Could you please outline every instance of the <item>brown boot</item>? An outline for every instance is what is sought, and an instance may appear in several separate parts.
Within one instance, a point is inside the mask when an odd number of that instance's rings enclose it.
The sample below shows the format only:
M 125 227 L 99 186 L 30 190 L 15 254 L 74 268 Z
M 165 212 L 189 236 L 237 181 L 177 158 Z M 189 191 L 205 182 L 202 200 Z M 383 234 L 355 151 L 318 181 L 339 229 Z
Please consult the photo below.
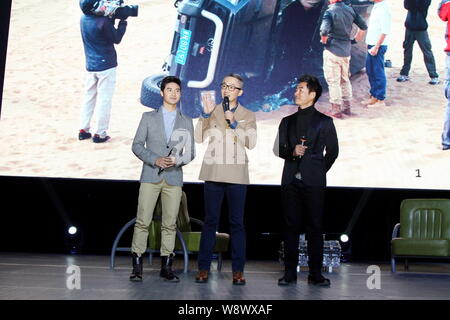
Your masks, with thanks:
M 377 100 L 373 103 L 366 106 L 368 107 L 386 107 L 385 101 L 384 100 L 380 100 L 376 99 Z
M 351 102 L 347 100 L 344 100 L 343 103 L 343 107 L 342 114 L 346 116 L 355 116 L 356 114 L 352 112 L 351 111 Z
M 233 272 L 233 284 L 236 285 L 245 285 L 246 283 L 246 281 L 244 277 L 243 272 Z
M 331 104 L 330 116 L 334 117 L 335 118 L 339 118 L 339 119 L 343 117 L 342 113 L 341 112 L 341 105 L 332 103 Z
M 375 97 L 371 96 L 370 97 L 370 98 L 361 102 L 362 104 L 367 106 L 372 104 L 378 101 L 377 100 Z

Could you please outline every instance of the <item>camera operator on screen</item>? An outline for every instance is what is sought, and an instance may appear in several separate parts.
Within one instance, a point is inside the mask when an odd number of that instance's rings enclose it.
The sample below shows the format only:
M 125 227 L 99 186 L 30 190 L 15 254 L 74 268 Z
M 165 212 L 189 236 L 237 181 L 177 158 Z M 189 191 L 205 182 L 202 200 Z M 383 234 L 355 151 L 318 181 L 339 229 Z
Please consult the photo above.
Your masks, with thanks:
M 87 73 L 85 87 L 84 99 L 78 136 L 79 140 L 91 139 L 95 143 L 102 143 L 107 141 L 111 138 L 107 134 L 111 112 L 112 98 L 114 92 L 116 81 L 117 55 L 113 44 L 120 43 L 126 31 L 127 23 L 126 19 L 130 16 L 137 16 L 138 6 L 125 6 L 122 0 L 80 0 L 79 4 L 83 14 L 80 21 L 81 32 L 86 60 L 86 67 Z M 97 126 L 93 136 L 90 131 L 92 116 L 97 105 Z M 120 19 L 117 29 L 115 26 L 115 19 Z

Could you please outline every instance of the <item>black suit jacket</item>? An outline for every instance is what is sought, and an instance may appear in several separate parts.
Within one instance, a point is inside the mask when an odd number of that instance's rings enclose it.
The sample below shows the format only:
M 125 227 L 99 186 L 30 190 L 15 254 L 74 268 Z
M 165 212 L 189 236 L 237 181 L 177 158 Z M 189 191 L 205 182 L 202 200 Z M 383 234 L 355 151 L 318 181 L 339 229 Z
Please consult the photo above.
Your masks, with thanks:
M 301 159 L 292 155 L 296 145 L 300 143 L 297 131 L 296 113 L 283 118 L 279 126 L 277 138 L 274 145 L 274 153 L 285 160 L 284 165 L 281 184 L 283 185 L 291 183 L 295 179 L 295 174 L 300 171 L 303 183 L 307 186 L 326 186 L 326 173 L 331 167 L 338 155 L 338 141 L 335 127 L 332 118 L 326 115 L 321 113 L 315 109 L 307 133 L 307 141 L 305 145 L 308 147 L 304 155 Z

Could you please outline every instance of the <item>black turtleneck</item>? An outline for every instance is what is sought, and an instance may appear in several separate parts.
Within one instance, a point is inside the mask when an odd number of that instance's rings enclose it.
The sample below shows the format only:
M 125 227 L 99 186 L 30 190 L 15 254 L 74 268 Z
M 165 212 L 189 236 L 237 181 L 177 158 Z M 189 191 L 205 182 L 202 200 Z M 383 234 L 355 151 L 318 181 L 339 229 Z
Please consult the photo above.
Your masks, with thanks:
M 297 135 L 298 137 L 305 136 L 306 136 L 311 123 L 312 116 L 314 112 L 314 105 L 313 105 L 302 110 L 299 106 L 297 113 L 296 114 L 296 119 Z

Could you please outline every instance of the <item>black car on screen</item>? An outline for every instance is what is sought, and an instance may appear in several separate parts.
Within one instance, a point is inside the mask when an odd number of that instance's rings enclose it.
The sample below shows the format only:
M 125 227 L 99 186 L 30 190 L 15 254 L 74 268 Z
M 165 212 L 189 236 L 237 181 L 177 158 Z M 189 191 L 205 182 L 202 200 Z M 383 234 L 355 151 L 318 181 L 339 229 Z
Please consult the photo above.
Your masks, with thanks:
M 323 46 L 320 42 L 319 30 L 322 17 L 327 7 L 327 0 L 184 0 L 175 2 L 178 14 L 170 54 L 160 73 L 153 74 L 143 81 L 141 91 L 141 104 L 153 108 L 161 106 L 159 83 L 166 75 L 174 75 L 180 78 L 183 84 L 181 107 L 183 113 L 194 118 L 199 116 L 201 111 L 200 90 L 217 90 L 216 97 L 220 98 L 218 90 L 223 77 L 230 73 L 238 73 L 244 78 L 245 84 L 244 94 L 240 100 L 248 109 L 255 111 L 271 111 L 284 104 L 290 103 L 293 95 L 293 85 L 297 76 L 307 73 L 317 76 L 325 86 L 322 65 Z M 350 70 L 353 75 L 365 67 L 366 47 L 363 42 L 353 43 Z M 363 18 L 368 19 L 372 5 L 371 1 L 361 0 L 347 0 Z

